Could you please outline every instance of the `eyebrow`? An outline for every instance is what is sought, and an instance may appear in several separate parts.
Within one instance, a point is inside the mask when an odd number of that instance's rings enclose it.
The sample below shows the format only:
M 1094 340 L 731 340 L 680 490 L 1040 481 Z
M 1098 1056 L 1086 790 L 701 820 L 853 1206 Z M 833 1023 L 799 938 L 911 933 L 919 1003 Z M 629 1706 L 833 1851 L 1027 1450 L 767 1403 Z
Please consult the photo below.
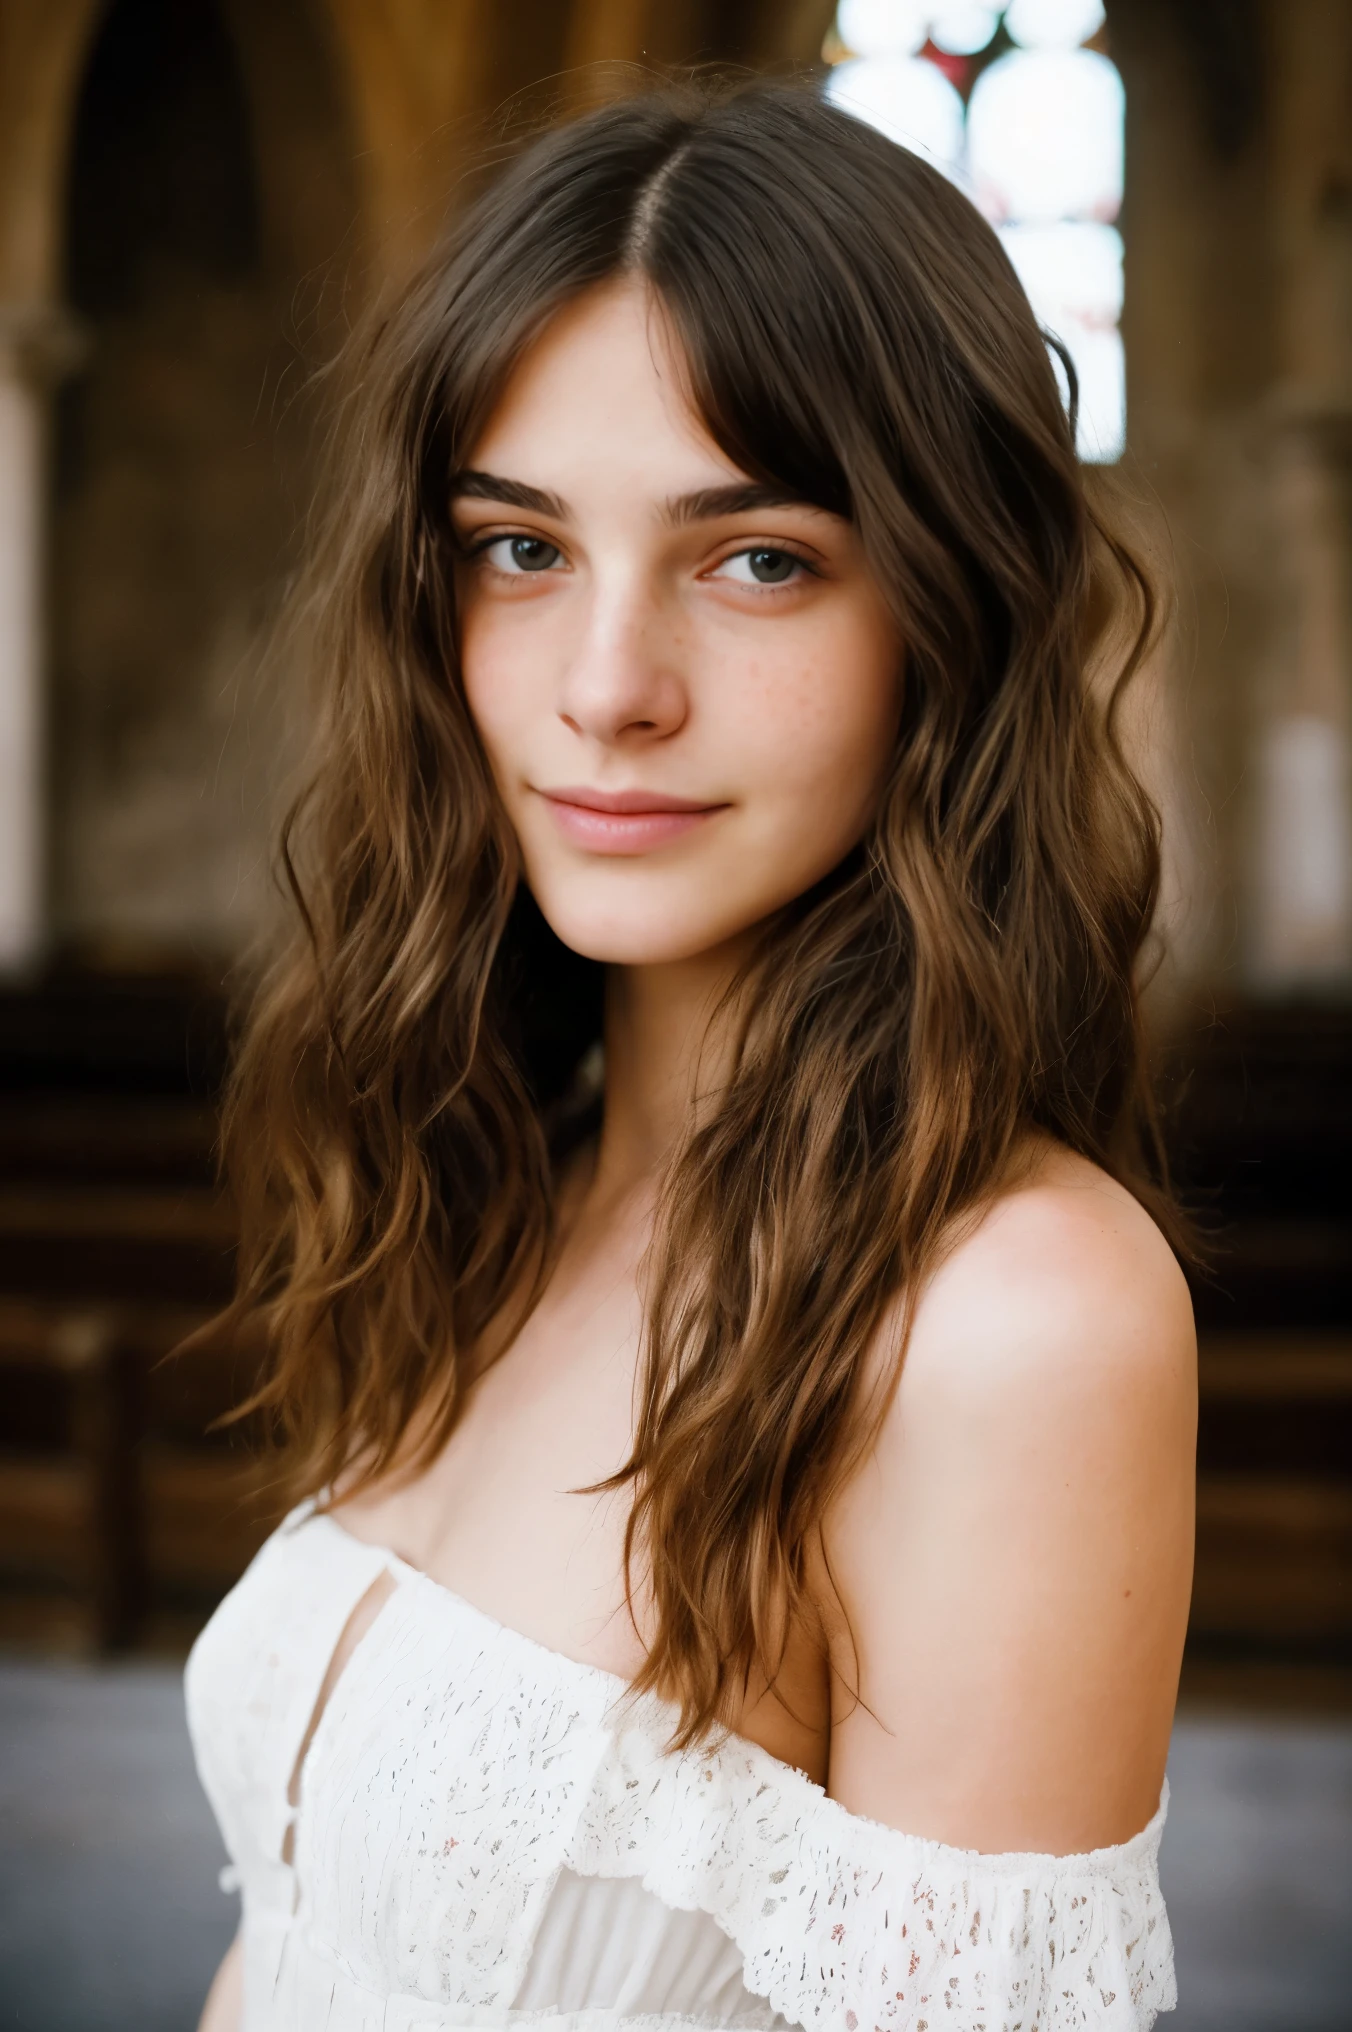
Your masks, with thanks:
M 674 526 L 762 510 L 788 507 L 811 509 L 814 505 L 789 489 L 780 485 L 746 482 L 697 491 L 664 504 L 664 518 Z
M 663 519 L 673 527 L 768 509 L 789 507 L 829 513 L 790 489 L 773 484 L 744 482 L 699 490 L 663 503 Z M 452 476 L 451 499 L 471 499 L 495 502 L 561 521 L 568 519 L 568 506 L 559 495 L 516 480 L 473 469 L 465 469 Z
M 541 514 L 556 520 L 567 520 L 567 507 L 560 496 L 524 483 L 473 469 L 465 469 L 452 476 L 451 499 L 478 499 L 515 507 L 529 513 Z

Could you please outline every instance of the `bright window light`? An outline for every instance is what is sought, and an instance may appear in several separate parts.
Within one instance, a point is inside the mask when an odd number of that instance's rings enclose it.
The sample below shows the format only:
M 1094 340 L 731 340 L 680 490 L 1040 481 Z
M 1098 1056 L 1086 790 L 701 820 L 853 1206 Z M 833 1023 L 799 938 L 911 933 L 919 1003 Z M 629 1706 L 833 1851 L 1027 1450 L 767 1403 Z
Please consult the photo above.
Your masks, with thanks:
M 1124 97 L 1120 74 L 1107 58 L 1086 50 L 1019 50 L 1010 51 L 983 71 L 972 90 L 967 119 L 968 166 L 976 199 L 993 218 L 1045 222 L 1071 218 L 1114 219 L 1122 198 Z
M 836 22 L 837 32 L 844 47 L 858 58 L 912 56 L 921 49 L 927 39 L 930 9 L 922 0 L 916 5 L 910 0 L 840 0 Z
M 1078 383 L 1077 450 L 1085 461 L 1112 462 L 1125 447 L 1125 365 L 1119 324 L 1122 302 L 1123 243 L 1113 224 L 1122 203 L 1125 99 L 1121 76 L 1106 54 L 1084 46 L 1104 25 L 1103 0 L 1013 0 L 1004 9 L 971 0 L 839 0 L 827 97 L 928 159 L 968 191 L 996 226 L 1041 326 L 1067 349 Z
M 935 65 L 914 57 L 872 57 L 842 62 L 833 69 L 827 84 L 827 95 L 836 105 L 877 127 L 891 139 L 926 157 L 947 175 L 960 175 L 964 149 L 965 108 L 960 94 Z
M 1027 49 L 1075 49 L 1090 39 L 1104 23 L 1105 13 L 1101 0 L 1013 0 L 1005 11 L 1005 26 L 1013 41 Z
M 928 26 L 930 39 L 941 52 L 958 55 L 971 55 L 986 49 L 994 37 L 1000 14 L 999 6 L 979 4 L 979 0 L 951 0 L 951 4 L 935 7 L 931 12 Z

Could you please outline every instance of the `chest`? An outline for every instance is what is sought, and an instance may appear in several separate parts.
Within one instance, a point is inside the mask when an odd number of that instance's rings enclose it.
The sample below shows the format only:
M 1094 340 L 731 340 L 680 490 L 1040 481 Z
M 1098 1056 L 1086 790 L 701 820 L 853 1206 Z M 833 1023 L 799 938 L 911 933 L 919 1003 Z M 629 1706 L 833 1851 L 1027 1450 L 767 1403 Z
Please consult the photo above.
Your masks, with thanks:
M 458 2026 L 484 2011 L 495 2025 L 509 2012 L 697 2015 L 707 2023 L 769 2026 L 774 2014 L 742 1988 L 741 1959 L 724 1930 L 694 1911 L 685 1876 L 707 1865 L 694 1831 L 728 1823 L 756 1775 L 716 1759 L 664 1759 L 652 1715 L 614 1725 L 619 1686 L 591 1668 L 553 1657 L 416 1575 L 403 1572 L 351 1656 L 300 1751 L 297 1788 L 285 1788 L 285 1769 L 333 1629 L 383 1557 L 319 1518 L 291 1540 L 274 1541 L 198 1642 L 188 1673 L 189 1708 L 199 1761 L 244 1889 L 247 2026 L 329 2025 L 336 2032 L 372 2032 L 376 2025 Z M 658 1858 L 673 1872 L 671 1903 L 639 1883 Z
M 623 1555 L 627 1494 L 596 1489 L 624 1463 L 631 1441 L 641 1316 L 631 1282 L 590 1278 L 561 1288 L 557 1279 L 512 1346 L 473 1384 L 448 1443 L 415 1476 L 392 1479 L 342 1505 L 345 1527 L 372 1543 L 392 1544 L 414 1567 L 540 1642 L 627 1678 L 643 1653 L 624 1607 Z
M 629 1681 L 645 1657 L 642 1572 L 634 1573 L 634 1615 L 625 1600 L 624 1540 L 631 1499 L 630 1487 L 599 1488 L 624 1463 L 632 1442 L 643 1317 L 632 1278 L 613 1274 L 556 1281 L 511 1348 L 478 1382 L 445 1449 L 418 1477 L 364 1496 L 343 1510 L 344 1525 L 373 1544 L 389 1544 L 430 1578 L 547 1648 Z M 735 1727 L 775 1756 L 825 1782 L 830 1721 L 827 1661 L 812 1631 L 791 1629 L 776 1692 L 754 1682 Z

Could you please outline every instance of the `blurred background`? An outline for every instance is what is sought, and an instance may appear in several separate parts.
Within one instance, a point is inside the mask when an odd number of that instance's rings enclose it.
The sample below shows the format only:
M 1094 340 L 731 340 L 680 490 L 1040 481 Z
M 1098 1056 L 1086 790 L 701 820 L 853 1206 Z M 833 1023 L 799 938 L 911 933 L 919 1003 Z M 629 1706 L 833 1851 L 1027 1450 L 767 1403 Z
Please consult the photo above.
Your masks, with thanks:
M 296 555 L 320 410 L 309 385 L 362 301 L 406 270 L 488 156 L 525 123 L 634 84 L 636 67 L 706 62 L 800 74 L 944 167 L 996 223 L 1045 324 L 1067 343 L 1080 380 L 1079 447 L 1100 486 L 1125 488 L 1144 540 L 1177 585 L 1177 623 L 1143 686 L 1139 738 L 1170 829 L 1163 958 L 1150 998 L 1177 1172 L 1216 1238 L 1215 1267 L 1194 1288 L 1202 1336 L 1198 1565 L 1164 1861 L 1183 1992 L 1177 2032 L 1343 2032 L 1352 2021 L 1352 969 L 1352 500 L 1352 0 L 954 0 L 203 0 L 0 0 L 0 2024 L 50 2032 L 187 2030 L 235 1919 L 185 1743 L 178 1676 L 187 1644 L 270 1525 L 270 1504 L 243 1438 L 211 1427 L 249 1383 L 250 1350 L 207 1343 L 188 1358 L 162 1359 L 230 1291 L 232 1209 L 213 1181 L 214 1116 L 227 1047 L 226 994 L 266 913 L 275 797 L 300 738 L 284 667 L 259 654 Z

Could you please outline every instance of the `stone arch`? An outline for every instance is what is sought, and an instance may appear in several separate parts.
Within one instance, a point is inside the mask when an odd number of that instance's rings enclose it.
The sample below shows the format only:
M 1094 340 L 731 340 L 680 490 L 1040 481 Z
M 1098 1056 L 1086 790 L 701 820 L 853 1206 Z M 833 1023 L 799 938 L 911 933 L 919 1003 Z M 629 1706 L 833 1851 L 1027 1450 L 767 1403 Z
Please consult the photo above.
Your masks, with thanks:
M 341 269 L 356 207 L 353 151 L 324 33 L 299 0 L 110 0 L 94 25 L 71 113 L 63 210 L 65 286 L 87 334 L 87 361 L 59 396 L 52 484 L 52 638 L 51 913 L 56 940 L 116 960 L 193 947 L 207 954 L 231 951 L 250 935 L 260 907 L 271 821 L 266 787 L 285 744 L 280 698 L 260 685 L 258 653 L 304 503 L 309 446 L 296 390 L 340 291 L 322 287 L 334 258 Z
M 317 0 L 220 0 L 222 14 L 235 42 L 254 124 L 265 260 L 281 274 L 305 276 L 343 259 L 366 200 L 359 165 L 359 143 L 352 116 L 350 82 L 344 77 L 330 17 Z
M 44 513 L 47 389 L 52 377 L 73 356 L 73 334 L 61 311 L 55 283 L 60 260 L 59 203 L 69 106 L 97 0 L 50 0 L 50 5 L 9 9 L 4 25 L 5 61 L 0 67 L 0 970 L 21 972 L 39 960 L 44 945 L 46 868 L 43 797 Z
M 101 0 L 50 0 L 48 5 L 11 9 L 6 25 L 6 62 L 0 74 L 0 295 L 9 304 L 51 304 L 60 263 L 60 202 L 72 103 Z

